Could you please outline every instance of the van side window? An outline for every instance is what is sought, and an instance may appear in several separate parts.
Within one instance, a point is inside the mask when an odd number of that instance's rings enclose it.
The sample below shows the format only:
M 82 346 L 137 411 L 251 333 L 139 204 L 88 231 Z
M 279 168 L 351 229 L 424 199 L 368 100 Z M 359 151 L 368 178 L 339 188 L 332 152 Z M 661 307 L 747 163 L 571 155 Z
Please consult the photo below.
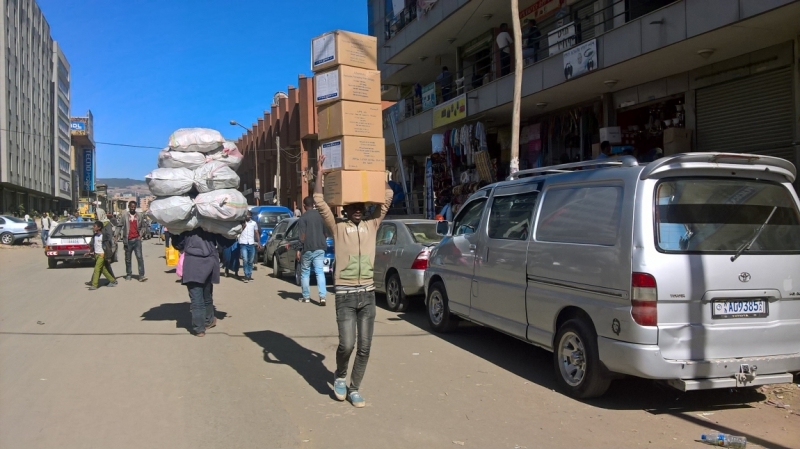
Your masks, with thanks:
M 536 241 L 612 246 L 616 244 L 621 214 L 623 191 L 622 187 L 614 186 L 588 186 L 584 187 L 555 188 L 546 192 L 539 216 L 536 232 Z
M 523 240 L 527 240 L 530 230 L 530 222 L 539 192 L 535 191 L 521 194 L 496 197 L 493 200 L 488 223 L 488 232 L 489 238 L 496 239 Z
M 453 235 L 455 236 L 474 233 L 477 230 L 484 207 L 486 203 L 486 198 L 481 198 L 466 205 L 458 214 L 454 220 L 453 229 Z

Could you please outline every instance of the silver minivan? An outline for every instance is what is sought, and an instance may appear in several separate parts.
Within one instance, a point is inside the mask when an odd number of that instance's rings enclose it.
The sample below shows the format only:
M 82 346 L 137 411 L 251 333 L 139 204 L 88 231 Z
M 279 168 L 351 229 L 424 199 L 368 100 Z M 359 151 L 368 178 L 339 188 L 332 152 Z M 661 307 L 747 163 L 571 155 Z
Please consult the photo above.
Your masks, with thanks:
M 591 161 L 524 171 L 475 193 L 461 206 L 452 223 L 440 222 L 439 230 L 447 235 L 431 253 L 425 277 L 427 319 L 435 332 L 453 331 L 460 318 L 475 322 L 552 351 L 558 383 L 566 393 L 579 399 L 603 395 L 613 378 L 628 375 L 661 380 L 681 390 L 745 387 L 792 381 L 792 373 L 800 371 L 800 217 L 797 194 L 792 185 L 797 169 L 785 159 L 749 154 L 689 153 L 664 158 L 642 166 L 631 156 L 605 161 Z

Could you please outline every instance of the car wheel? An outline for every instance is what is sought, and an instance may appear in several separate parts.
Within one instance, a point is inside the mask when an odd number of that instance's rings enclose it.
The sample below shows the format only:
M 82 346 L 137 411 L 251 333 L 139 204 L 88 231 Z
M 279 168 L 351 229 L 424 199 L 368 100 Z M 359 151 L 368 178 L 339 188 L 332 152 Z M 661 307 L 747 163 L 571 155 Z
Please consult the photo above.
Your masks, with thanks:
M 12 245 L 14 242 L 14 238 L 12 233 L 7 232 L 0 235 L 0 242 L 5 245 Z
M 554 350 L 553 354 L 557 381 L 562 390 L 572 397 L 582 399 L 600 396 L 606 392 L 611 381 L 600 362 L 596 334 L 584 320 L 572 319 L 562 325 L 556 334 Z
M 49 269 L 53 269 L 57 267 L 58 260 L 52 258 L 48 258 L 48 267 Z
M 282 274 L 282 270 L 280 266 L 280 264 L 278 260 L 277 255 L 273 255 L 272 260 L 273 277 L 276 278 L 280 278 Z
M 403 291 L 401 281 L 398 273 L 394 272 L 388 277 L 385 287 L 387 305 L 390 310 L 397 312 L 404 312 L 408 307 L 409 302 L 407 297 Z
M 301 276 L 300 267 L 299 263 L 296 262 L 294 267 L 295 273 L 295 282 L 297 286 L 301 286 Z
M 458 324 L 458 318 L 450 313 L 448 299 L 444 285 L 440 282 L 433 283 L 429 290 L 427 301 L 428 320 L 431 327 L 434 331 L 444 333 L 454 331 Z

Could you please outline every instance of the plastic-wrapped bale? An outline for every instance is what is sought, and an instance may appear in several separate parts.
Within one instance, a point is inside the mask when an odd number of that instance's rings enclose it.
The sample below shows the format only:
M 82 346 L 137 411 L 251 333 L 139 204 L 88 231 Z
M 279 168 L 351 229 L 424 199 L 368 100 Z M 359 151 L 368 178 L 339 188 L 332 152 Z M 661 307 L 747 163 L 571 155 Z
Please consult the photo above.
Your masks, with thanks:
M 222 150 L 210 153 L 207 154 L 207 161 L 219 161 L 225 163 L 235 171 L 239 168 L 243 160 L 243 156 L 233 142 L 225 141 Z
M 247 201 L 240 191 L 232 189 L 223 189 L 199 194 L 194 200 L 198 215 L 204 217 L 224 221 L 242 221 L 246 215 L 247 209 Z
M 182 195 L 190 191 L 194 184 L 194 171 L 184 168 L 158 168 L 146 175 L 145 180 L 152 194 L 158 197 L 164 197 Z
M 184 221 L 188 220 L 191 216 L 195 208 L 194 203 L 189 197 L 181 196 L 173 196 L 171 197 L 159 198 L 151 202 L 147 214 L 152 219 L 159 223 L 168 223 Z
M 175 151 L 207 153 L 218 150 L 222 147 L 225 141 L 220 132 L 212 129 L 202 128 L 182 128 L 175 131 L 169 138 L 169 146 L 171 150 Z
M 168 223 L 161 223 L 168 228 L 170 234 L 179 234 L 188 231 L 190 231 L 198 227 L 199 223 L 199 218 L 193 215 L 187 219 Z
M 231 239 L 237 238 L 242 231 L 243 227 L 239 222 L 233 221 L 223 221 L 201 217 L 199 220 L 199 227 L 209 232 L 219 234 Z
M 200 194 L 215 190 L 226 189 L 235 189 L 239 186 L 240 178 L 227 164 L 221 161 L 213 161 L 205 164 L 194 171 L 195 186 Z
M 198 152 L 190 152 L 170 151 L 169 147 L 162 149 L 158 156 L 158 168 L 184 168 L 192 170 L 200 167 L 207 162 L 207 158 L 205 154 Z

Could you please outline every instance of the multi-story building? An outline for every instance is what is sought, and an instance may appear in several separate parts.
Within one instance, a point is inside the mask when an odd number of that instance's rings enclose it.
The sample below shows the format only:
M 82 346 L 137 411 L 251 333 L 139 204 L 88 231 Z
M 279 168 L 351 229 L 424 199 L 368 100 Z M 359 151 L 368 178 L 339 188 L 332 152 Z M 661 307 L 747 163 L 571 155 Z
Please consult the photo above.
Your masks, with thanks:
M 52 112 L 54 99 L 50 88 L 53 78 L 54 44 L 50 34 L 50 28 L 35 0 L 3 1 L 3 10 L 0 14 L 0 27 L 3 33 L 0 39 L 3 73 L 0 77 L 0 186 L 0 212 L 28 212 L 52 210 L 57 206 L 54 195 L 53 149 L 55 145 L 51 131 L 53 124 Z
M 52 61 L 53 65 L 51 87 L 51 96 L 53 100 L 51 104 L 52 125 L 50 134 L 53 138 L 52 163 L 52 177 L 53 193 L 58 201 L 56 210 L 60 211 L 71 208 L 72 202 L 71 140 L 70 129 L 70 65 L 57 42 L 54 42 L 53 47 Z
M 800 70 L 800 2 L 795 0 L 758 1 L 754 0 L 519 0 L 523 60 L 519 155 L 521 169 L 593 158 L 601 140 L 609 140 L 618 152 L 629 151 L 643 161 L 674 152 L 699 151 L 744 152 L 778 156 L 800 165 Z M 507 57 L 499 48 L 507 44 L 503 23 L 513 32 L 510 2 L 469 0 L 381 1 L 367 0 L 370 32 L 378 37 L 378 67 L 382 71 L 383 99 L 398 101 L 386 118 L 387 164 L 396 163 L 390 115 L 396 116 L 397 139 L 406 163 L 423 163 L 435 146 L 451 148 L 455 182 L 439 186 L 440 192 L 476 178 L 468 173 L 476 165 L 472 152 L 486 149 L 489 161 L 496 180 L 508 175 L 511 156 L 511 129 L 514 76 L 513 44 Z M 476 140 L 475 129 L 485 131 Z
M 96 157 L 95 144 L 93 138 L 93 116 L 91 111 L 87 111 L 86 117 L 70 117 L 71 152 L 72 154 L 71 169 L 73 174 L 73 179 L 72 194 L 74 203 L 77 204 L 80 198 L 92 199 L 95 195 L 96 163 L 95 155 Z
M 152 201 L 156 199 L 156 197 L 151 195 L 147 195 L 149 196 L 144 196 L 139 198 L 139 206 L 143 212 L 149 210 L 150 204 Z

